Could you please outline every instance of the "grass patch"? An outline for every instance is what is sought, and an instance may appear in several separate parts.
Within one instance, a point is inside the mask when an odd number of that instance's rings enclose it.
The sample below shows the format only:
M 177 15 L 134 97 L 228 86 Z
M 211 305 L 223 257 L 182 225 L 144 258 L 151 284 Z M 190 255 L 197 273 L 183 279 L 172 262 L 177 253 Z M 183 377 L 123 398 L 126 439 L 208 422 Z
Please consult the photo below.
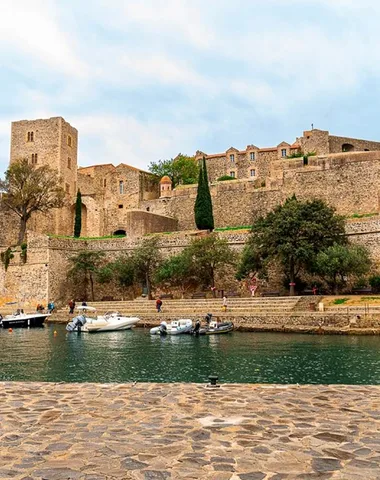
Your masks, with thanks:
M 373 296 L 369 296 L 367 297 L 361 297 L 361 301 L 367 301 L 371 300 L 380 301 L 380 296 L 375 297 Z
M 335 299 L 333 303 L 335 305 L 339 305 L 343 304 L 349 300 L 348 298 L 337 298 L 339 299 Z
M 251 226 L 239 226 L 235 227 L 223 227 L 214 229 L 214 231 L 219 232 L 229 231 L 244 230 L 249 230 L 253 227 Z
M 51 238 L 64 239 L 68 239 L 78 241 L 82 241 L 101 240 L 114 239 L 127 238 L 127 236 L 123 235 L 111 235 L 99 237 L 78 237 L 58 235 L 48 234 L 48 237 Z
M 366 218 L 371 217 L 378 216 L 378 213 L 370 213 L 362 214 L 354 213 L 353 215 L 346 217 L 349 218 Z

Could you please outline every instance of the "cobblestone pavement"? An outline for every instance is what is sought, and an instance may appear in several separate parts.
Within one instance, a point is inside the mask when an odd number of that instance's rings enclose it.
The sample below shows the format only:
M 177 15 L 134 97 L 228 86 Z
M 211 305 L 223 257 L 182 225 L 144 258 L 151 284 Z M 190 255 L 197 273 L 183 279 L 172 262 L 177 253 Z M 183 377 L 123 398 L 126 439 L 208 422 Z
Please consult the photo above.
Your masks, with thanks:
M 331 479 L 380 479 L 380 386 L 324 386 L 222 385 L 219 389 L 197 384 L 67 384 L 0 382 L 0 479 L 33 480 L 102 480 L 126 479 L 149 480 L 184 479 L 240 480 Z

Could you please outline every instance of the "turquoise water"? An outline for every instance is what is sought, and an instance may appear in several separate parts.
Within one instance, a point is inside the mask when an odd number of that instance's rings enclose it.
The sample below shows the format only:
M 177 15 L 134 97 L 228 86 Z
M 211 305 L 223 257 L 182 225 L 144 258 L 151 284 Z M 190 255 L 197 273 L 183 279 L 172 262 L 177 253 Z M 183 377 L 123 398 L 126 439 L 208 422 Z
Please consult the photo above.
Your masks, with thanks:
M 67 333 L 61 324 L 38 329 L 15 329 L 11 334 L 6 330 L 0 330 L 0 380 L 71 382 L 206 382 L 209 374 L 217 374 L 221 382 L 232 383 L 380 384 L 380 337 L 354 336 L 323 336 L 263 333 L 245 333 L 235 332 L 224 335 L 196 337 L 188 336 L 150 337 L 148 329 L 136 329 L 129 331 L 89 334 Z

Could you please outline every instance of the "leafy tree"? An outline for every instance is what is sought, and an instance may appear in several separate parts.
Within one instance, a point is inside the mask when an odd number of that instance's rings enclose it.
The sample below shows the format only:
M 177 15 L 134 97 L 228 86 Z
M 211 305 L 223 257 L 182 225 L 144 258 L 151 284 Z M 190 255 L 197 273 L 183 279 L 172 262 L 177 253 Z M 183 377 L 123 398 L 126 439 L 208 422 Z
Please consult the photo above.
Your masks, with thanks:
M 156 162 L 151 162 L 149 166 L 149 171 L 161 178 L 166 175 L 170 177 L 172 181 L 173 188 L 179 184 L 195 184 L 199 170 L 198 164 L 194 158 L 183 154 L 178 154 L 176 158 L 168 160 L 160 160 Z
M 141 244 L 135 249 L 132 256 L 134 269 L 134 280 L 145 283 L 149 300 L 152 296 L 151 293 L 154 275 L 161 262 L 161 255 L 158 248 L 158 237 L 151 237 L 143 240 Z
M 201 230 L 214 230 L 214 223 L 212 203 L 208 180 L 207 170 L 205 158 L 203 158 L 202 166 L 199 173 L 198 188 L 197 195 L 194 207 L 195 221 L 197 228 Z
M 82 223 L 82 206 L 81 193 L 79 189 L 78 188 L 77 194 L 75 210 L 75 216 L 74 233 L 74 237 L 79 238 L 81 233 Z
M 37 168 L 29 163 L 27 159 L 23 159 L 11 164 L 5 174 L 5 180 L 0 180 L 0 189 L 7 194 L 3 198 L 4 204 L 18 215 L 20 219 L 20 223 L 18 239 L 18 245 L 23 242 L 25 235 L 27 223 L 34 212 L 48 213 L 52 208 L 58 208 L 63 206 L 65 193 L 60 184 L 59 177 L 55 171 L 46 165 Z
M 82 251 L 69 259 L 72 265 L 72 266 L 68 273 L 68 276 L 73 279 L 76 285 L 83 285 L 85 298 L 87 298 L 87 293 L 88 285 L 90 285 L 92 301 L 95 301 L 94 288 L 94 281 L 100 269 L 104 255 L 103 252 L 90 251 Z
M 348 277 L 359 278 L 370 270 L 371 262 L 368 250 L 365 247 L 357 245 L 345 245 L 335 244 L 316 254 L 314 266 L 314 271 L 324 279 L 334 294 L 338 294 L 340 288 L 346 284 Z
M 215 280 L 216 274 L 223 275 L 229 266 L 235 265 L 236 259 L 235 254 L 228 245 L 228 242 L 224 239 L 220 239 L 216 234 L 211 234 L 204 238 L 198 240 L 194 240 L 185 250 L 186 254 L 190 256 L 192 260 L 194 274 L 200 283 L 208 286 L 215 287 Z
M 120 286 L 125 287 L 133 286 L 135 279 L 135 269 L 134 260 L 132 256 L 126 254 L 121 256 L 112 264 L 112 269 L 114 270 L 117 279 Z
M 284 204 L 277 207 L 265 217 L 257 220 L 253 225 L 251 235 L 244 250 L 239 270 L 241 276 L 250 272 L 265 271 L 270 263 L 277 261 L 281 263 L 285 273 L 290 278 L 290 295 L 295 295 L 295 279 L 301 268 L 310 269 L 313 261 L 319 252 L 335 243 L 340 244 L 346 243 L 344 224 L 344 218 L 335 214 L 335 210 L 327 205 L 321 200 L 313 200 L 302 203 L 294 196 L 287 199 Z
M 189 251 L 185 249 L 178 255 L 171 256 L 160 265 L 155 275 L 155 283 L 166 283 L 171 286 L 180 287 L 183 296 L 188 289 L 198 284 L 199 281 L 196 270 Z

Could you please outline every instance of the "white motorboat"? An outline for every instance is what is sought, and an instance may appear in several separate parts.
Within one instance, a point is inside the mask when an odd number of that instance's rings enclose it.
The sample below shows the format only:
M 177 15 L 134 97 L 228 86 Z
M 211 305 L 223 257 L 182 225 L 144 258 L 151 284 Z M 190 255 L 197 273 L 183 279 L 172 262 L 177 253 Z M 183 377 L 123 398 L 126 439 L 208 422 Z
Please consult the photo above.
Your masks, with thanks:
M 18 309 L 15 313 L 11 315 L 7 315 L 0 319 L 0 327 L 5 328 L 18 328 L 39 327 L 43 327 L 46 318 L 51 315 L 48 313 L 32 313 L 28 314 L 24 313 L 22 309 Z
M 94 307 L 86 306 L 79 306 L 77 310 L 81 313 L 66 325 L 66 330 L 70 332 L 74 331 L 91 333 L 111 331 L 124 330 L 130 329 L 135 326 L 140 319 L 137 317 L 126 317 L 118 312 L 108 312 L 104 315 L 96 316 L 96 310 Z
M 175 335 L 187 333 L 191 333 L 193 326 L 192 319 L 180 319 L 178 320 L 174 320 L 168 324 L 164 321 L 157 327 L 153 327 L 150 331 L 150 335 L 163 335 L 167 334 L 171 335 Z

